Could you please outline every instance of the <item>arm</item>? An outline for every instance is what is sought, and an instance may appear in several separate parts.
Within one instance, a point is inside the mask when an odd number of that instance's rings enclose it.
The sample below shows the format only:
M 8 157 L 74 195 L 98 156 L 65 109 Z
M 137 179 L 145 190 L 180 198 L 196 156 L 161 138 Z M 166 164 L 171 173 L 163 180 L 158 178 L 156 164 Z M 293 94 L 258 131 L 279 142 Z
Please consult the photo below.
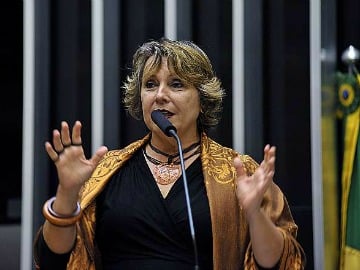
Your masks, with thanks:
M 77 120 L 70 135 L 69 125 L 65 122 L 61 122 L 61 131 L 53 130 L 53 138 L 52 145 L 49 141 L 45 143 L 45 148 L 50 158 L 54 161 L 57 171 L 59 183 L 56 194 L 56 198 L 52 205 L 52 209 L 58 214 L 64 216 L 71 216 L 76 208 L 78 200 L 79 193 L 85 181 L 89 179 L 96 166 L 107 151 L 106 147 L 100 147 L 90 159 L 86 159 L 81 142 L 81 123 Z M 75 224 L 64 227 L 59 226 L 46 220 L 44 224 L 42 233 L 45 241 L 52 252 L 60 254 L 69 252 L 74 246 L 76 235 L 76 228 Z
M 275 266 L 278 262 L 283 251 L 284 241 L 283 237 L 281 233 L 267 216 L 261 211 L 247 218 L 249 222 L 249 228 L 252 247 L 253 252 L 255 257 L 258 264 L 264 267 L 269 268 Z
M 252 175 L 247 175 L 246 171 L 243 166 L 239 158 L 234 158 L 234 165 L 237 171 L 236 188 L 236 193 L 240 206 L 243 210 L 247 219 L 249 225 L 249 229 L 252 248 L 256 261 L 260 266 L 269 268 L 275 266 L 279 260 L 283 251 L 284 245 L 284 240 L 282 234 L 268 216 L 261 210 L 261 204 L 265 193 L 271 184 L 275 169 L 275 147 L 270 147 L 268 144 L 264 149 L 264 160 Z

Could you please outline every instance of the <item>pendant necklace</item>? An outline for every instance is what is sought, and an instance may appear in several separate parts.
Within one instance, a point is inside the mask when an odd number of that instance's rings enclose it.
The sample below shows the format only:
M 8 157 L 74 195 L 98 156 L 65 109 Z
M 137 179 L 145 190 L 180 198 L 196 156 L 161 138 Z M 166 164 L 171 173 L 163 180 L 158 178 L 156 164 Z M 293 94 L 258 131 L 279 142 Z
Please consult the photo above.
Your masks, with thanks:
M 146 151 L 145 146 L 143 149 L 143 153 L 145 158 L 151 163 L 155 165 L 153 171 L 155 178 L 156 182 L 161 185 L 166 185 L 174 183 L 179 177 L 181 173 L 180 164 L 180 159 L 173 160 L 174 158 L 179 157 L 179 153 L 172 155 L 170 155 L 159 150 L 149 143 L 152 150 L 164 156 L 168 157 L 168 162 L 163 162 L 155 158 L 150 156 Z M 200 151 L 199 143 L 196 143 L 183 150 L 184 154 L 198 147 L 198 149 L 184 159 L 184 161 L 201 152 Z
M 143 152 L 143 153 L 146 159 L 153 164 L 154 164 L 154 168 L 153 172 L 155 177 L 155 181 L 159 184 L 162 185 L 166 185 L 174 183 L 179 177 L 180 175 L 180 166 L 181 165 L 172 163 L 173 164 L 167 164 L 166 162 L 162 162 L 148 155 L 144 147 Z

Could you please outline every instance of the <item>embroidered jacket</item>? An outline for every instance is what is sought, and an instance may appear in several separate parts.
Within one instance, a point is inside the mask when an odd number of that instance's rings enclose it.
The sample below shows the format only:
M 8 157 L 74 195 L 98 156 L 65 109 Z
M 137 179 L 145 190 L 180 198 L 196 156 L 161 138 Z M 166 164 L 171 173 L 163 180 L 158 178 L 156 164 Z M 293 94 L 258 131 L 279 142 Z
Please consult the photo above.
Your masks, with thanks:
M 213 239 L 213 262 L 215 270 L 257 269 L 251 246 L 247 222 L 239 206 L 235 191 L 234 181 L 236 173 L 233 163 L 233 159 L 238 153 L 230 148 L 224 147 L 212 140 L 203 132 L 201 140 L 201 159 L 205 185 L 209 201 Z M 80 199 L 83 215 L 77 226 L 76 242 L 68 263 L 67 269 L 90 269 L 101 269 L 99 257 L 99 253 L 94 245 L 95 221 L 95 197 L 101 192 L 112 175 L 138 150 L 149 140 L 150 136 L 148 135 L 120 150 L 109 151 L 100 162 L 90 178 L 81 189 Z M 282 233 L 284 238 L 284 249 L 279 262 L 279 270 L 290 269 L 294 270 L 304 269 L 305 255 L 302 248 L 296 239 L 298 226 L 294 223 L 288 204 L 284 195 L 276 184 L 272 184 L 265 194 L 262 205 L 263 210 L 271 219 Z M 239 155 L 245 166 L 248 175 L 253 174 L 258 165 L 249 155 Z M 35 266 L 39 269 L 37 257 L 35 253 Z M 34 242 L 36 246 L 37 237 Z M 39 234 L 42 231 L 40 227 Z

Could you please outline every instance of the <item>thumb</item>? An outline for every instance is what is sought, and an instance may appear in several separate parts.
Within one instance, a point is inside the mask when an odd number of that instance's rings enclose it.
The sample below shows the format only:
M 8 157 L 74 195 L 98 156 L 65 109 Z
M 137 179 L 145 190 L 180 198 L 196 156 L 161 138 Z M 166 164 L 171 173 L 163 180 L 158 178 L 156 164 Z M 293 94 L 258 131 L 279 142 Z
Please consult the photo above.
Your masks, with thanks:
M 234 166 L 236 170 L 237 175 L 238 179 L 239 177 L 243 177 L 247 175 L 246 172 L 246 171 L 242 162 L 239 157 L 235 157 L 233 161 Z
M 108 148 L 106 146 L 102 146 L 97 149 L 97 150 L 91 158 L 91 162 L 94 164 L 98 164 L 99 162 L 108 151 Z

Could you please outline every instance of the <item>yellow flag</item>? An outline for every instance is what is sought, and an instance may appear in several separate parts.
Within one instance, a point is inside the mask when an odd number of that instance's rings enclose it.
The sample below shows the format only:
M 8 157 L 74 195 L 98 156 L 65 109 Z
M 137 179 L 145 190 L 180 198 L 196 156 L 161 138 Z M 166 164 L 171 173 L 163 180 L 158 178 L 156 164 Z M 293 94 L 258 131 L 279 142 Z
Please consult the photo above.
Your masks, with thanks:
M 359 136 L 360 114 L 360 76 L 357 72 L 351 73 L 346 74 L 338 73 L 338 114 L 341 119 L 342 127 L 342 159 L 341 182 L 341 237 L 340 266 L 340 270 L 356 270 L 360 269 L 360 143 Z

